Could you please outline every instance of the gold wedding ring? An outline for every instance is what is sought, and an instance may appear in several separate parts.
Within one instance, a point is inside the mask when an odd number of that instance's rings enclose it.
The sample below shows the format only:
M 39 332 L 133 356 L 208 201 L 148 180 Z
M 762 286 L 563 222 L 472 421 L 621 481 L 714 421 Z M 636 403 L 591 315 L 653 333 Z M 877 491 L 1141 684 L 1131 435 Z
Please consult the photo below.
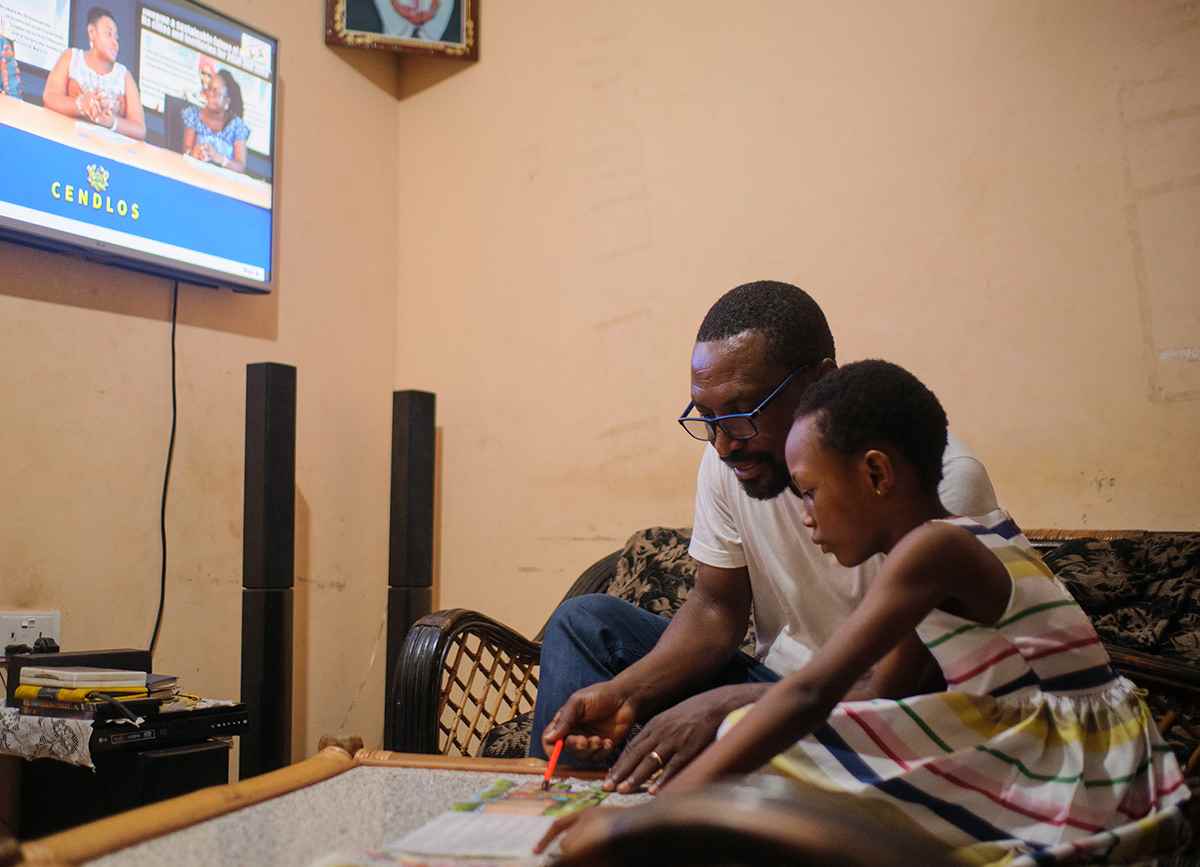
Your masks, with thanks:
M 652 750 L 649 755 L 657 762 L 660 770 L 662 770 L 665 766 L 665 762 L 660 755 L 656 751 Z

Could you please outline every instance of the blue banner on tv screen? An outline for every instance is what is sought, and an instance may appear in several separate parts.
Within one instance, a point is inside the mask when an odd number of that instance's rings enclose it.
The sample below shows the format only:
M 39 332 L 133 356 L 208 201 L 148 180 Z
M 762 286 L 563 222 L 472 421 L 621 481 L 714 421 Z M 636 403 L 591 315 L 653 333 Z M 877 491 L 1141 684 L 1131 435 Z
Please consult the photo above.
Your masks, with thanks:
M 0 200 L 32 210 L 55 215 L 261 269 L 270 282 L 271 210 L 160 175 L 91 154 L 0 124 L 0 153 L 6 155 L 0 166 Z

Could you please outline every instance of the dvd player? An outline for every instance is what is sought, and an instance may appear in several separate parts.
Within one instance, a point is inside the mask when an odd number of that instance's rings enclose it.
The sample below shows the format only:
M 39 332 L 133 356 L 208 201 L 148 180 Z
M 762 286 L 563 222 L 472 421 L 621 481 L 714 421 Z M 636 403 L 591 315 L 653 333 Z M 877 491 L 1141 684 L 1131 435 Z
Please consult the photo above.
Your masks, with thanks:
M 135 748 L 171 746 L 200 742 L 212 737 L 223 737 L 242 734 L 248 729 L 249 714 L 245 704 L 237 703 L 232 705 L 216 706 L 199 709 L 162 712 L 147 717 L 140 727 L 127 722 L 109 721 L 94 723 L 90 744 L 92 753 Z

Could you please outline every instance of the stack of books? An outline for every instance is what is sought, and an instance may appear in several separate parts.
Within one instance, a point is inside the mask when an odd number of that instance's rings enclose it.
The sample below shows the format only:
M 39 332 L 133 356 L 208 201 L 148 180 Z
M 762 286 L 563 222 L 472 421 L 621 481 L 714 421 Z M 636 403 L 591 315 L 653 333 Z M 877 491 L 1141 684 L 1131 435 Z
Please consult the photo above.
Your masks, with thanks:
M 178 677 L 129 670 L 77 667 L 57 668 L 26 666 L 20 670 L 20 681 L 14 695 L 20 704 L 20 712 L 27 715 L 88 719 L 100 719 L 141 716 L 155 711 L 162 702 L 174 699 L 179 694 Z

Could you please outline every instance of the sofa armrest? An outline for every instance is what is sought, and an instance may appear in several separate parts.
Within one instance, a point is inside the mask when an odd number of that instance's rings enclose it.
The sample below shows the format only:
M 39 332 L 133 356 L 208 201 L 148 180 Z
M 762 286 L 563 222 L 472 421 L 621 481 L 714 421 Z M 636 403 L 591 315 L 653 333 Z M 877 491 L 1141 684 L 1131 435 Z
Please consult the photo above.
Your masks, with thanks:
M 1149 690 L 1147 699 L 1161 734 L 1174 751 L 1186 776 L 1191 778 L 1200 768 L 1200 714 L 1200 673 L 1192 666 L 1177 660 L 1113 645 L 1106 642 L 1105 647 L 1116 669 L 1140 687 Z M 1195 828 L 1200 832 L 1200 825 L 1193 820 Z
M 409 630 L 399 655 L 389 696 L 394 708 L 394 730 L 388 738 L 390 749 L 405 752 L 475 756 L 488 730 L 495 724 L 532 709 L 536 695 L 540 643 L 526 639 L 511 628 L 480 613 L 465 608 L 437 611 L 418 620 Z
M 1131 680 L 1146 687 L 1163 688 L 1187 696 L 1193 701 L 1200 700 L 1200 672 L 1194 667 L 1177 660 L 1115 645 L 1105 642 L 1105 648 L 1117 669 Z

